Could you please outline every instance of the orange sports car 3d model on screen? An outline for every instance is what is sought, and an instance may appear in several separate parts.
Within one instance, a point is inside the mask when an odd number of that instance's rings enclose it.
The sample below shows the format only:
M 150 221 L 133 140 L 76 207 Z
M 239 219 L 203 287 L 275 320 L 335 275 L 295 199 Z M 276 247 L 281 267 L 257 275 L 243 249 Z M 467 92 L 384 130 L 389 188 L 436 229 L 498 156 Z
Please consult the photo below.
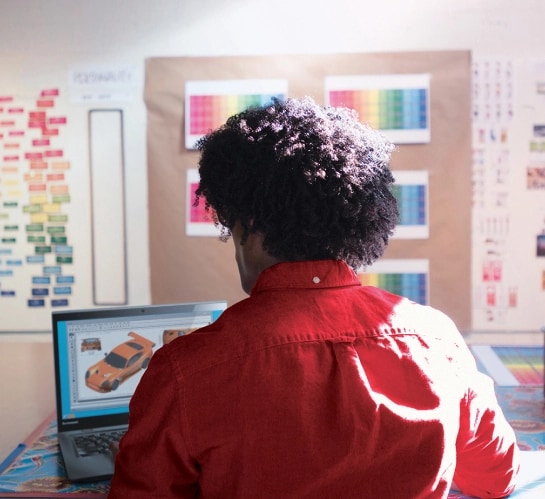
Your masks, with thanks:
M 87 386 L 96 391 L 104 393 L 116 390 L 121 383 L 141 369 L 146 368 L 153 354 L 153 349 L 155 343 L 134 332 L 127 333 L 132 339 L 120 344 L 112 349 L 104 358 L 87 369 L 85 377 Z

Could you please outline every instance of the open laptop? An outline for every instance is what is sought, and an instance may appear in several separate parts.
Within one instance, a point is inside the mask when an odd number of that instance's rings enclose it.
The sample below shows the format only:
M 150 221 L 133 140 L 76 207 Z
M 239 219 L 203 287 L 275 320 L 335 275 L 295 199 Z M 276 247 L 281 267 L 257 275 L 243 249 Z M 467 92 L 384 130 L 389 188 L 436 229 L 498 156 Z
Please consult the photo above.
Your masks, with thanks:
M 228 305 L 225 301 L 213 301 L 137 307 L 124 307 L 52 312 L 52 323 L 56 385 L 58 437 L 68 479 L 75 482 L 94 481 L 111 478 L 115 464 L 108 448 L 110 439 L 119 439 L 128 427 L 129 401 L 151 357 L 156 350 L 178 336 L 187 334 L 214 321 Z

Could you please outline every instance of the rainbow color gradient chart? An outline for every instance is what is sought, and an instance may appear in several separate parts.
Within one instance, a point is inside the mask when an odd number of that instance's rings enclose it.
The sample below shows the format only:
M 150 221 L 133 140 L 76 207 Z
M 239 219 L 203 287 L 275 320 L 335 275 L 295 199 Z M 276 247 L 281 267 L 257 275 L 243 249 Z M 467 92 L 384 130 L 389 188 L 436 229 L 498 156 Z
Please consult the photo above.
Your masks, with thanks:
M 430 121 L 429 86 L 430 78 L 428 74 L 418 74 L 414 75 L 383 75 L 337 76 L 327 77 L 325 82 L 326 92 L 326 103 L 333 106 L 341 106 L 348 107 L 357 111 L 362 122 L 369 123 L 372 127 L 382 130 L 394 143 L 426 143 L 430 141 Z
M 266 105 L 274 98 L 282 99 L 286 97 L 288 86 L 287 80 L 208 80 L 204 81 L 187 81 L 185 89 L 185 141 L 187 149 L 194 149 L 197 140 L 225 122 L 227 118 L 252 106 Z
M 415 239 L 424 239 L 429 237 L 428 210 L 428 182 L 429 176 L 427 171 L 398 171 L 394 172 L 395 182 L 392 191 L 397 201 L 400 214 L 400 220 L 393 236 L 394 238 Z
M 358 278 L 363 285 L 377 287 L 408 298 L 420 304 L 428 304 L 428 284 L 429 264 L 428 260 L 422 260 L 418 259 L 410 260 L 392 260 L 380 260 L 364 271 L 358 272 Z
M 542 387 L 544 379 L 544 370 L 543 347 L 537 346 L 506 346 L 472 345 L 471 349 L 477 361 L 479 369 L 488 374 L 492 377 L 497 385 L 502 386 L 538 386 Z
M 518 382 L 522 385 L 543 385 L 544 377 L 544 370 L 543 347 L 529 347 L 496 346 L 492 347 L 494 352 L 508 368 Z

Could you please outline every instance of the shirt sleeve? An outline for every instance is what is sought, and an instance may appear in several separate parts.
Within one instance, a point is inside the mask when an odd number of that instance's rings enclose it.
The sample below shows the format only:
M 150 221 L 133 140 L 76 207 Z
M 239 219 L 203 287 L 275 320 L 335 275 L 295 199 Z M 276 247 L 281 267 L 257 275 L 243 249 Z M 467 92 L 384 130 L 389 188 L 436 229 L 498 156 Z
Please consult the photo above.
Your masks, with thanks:
M 129 429 L 121 440 L 119 452 L 116 459 L 114 473 L 108 499 L 171 498 L 193 498 L 198 496 L 198 466 L 190 456 L 183 436 L 183 393 L 176 375 L 176 365 L 172 363 L 166 352 L 167 346 L 160 349 L 154 354 L 131 400 L 129 415 Z
M 506 420 L 501 409 L 498 404 L 494 390 L 493 381 L 487 376 L 476 371 L 471 380 L 471 388 L 467 391 L 461 407 L 460 429 L 457 441 L 457 464 L 454 477 L 454 481 L 464 494 L 481 498 L 504 498 L 513 492 L 519 468 L 519 452 L 514 431 Z

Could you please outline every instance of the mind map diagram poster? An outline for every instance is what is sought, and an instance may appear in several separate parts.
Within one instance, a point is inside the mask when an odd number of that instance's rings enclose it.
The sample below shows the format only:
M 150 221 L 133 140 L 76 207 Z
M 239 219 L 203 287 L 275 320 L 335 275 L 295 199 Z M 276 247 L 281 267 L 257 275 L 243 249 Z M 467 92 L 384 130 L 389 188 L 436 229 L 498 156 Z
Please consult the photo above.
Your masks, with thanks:
M 34 309 L 46 309 L 69 306 L 75 281 L 73 270 L 74 256 L 70 238 L 68 207 L 72 201 L 68 178 L 71 168 L 70 160 L 66 158 L 60 142 L 68 118 L 57 110 L 57 100 L 60 92 L 56 89 L 44 89 L 33 99 L 24 99 L 13 94 L 0 94 L 0 309 L 2 318 L 16 304 L 23 303 L 29 313 Z

